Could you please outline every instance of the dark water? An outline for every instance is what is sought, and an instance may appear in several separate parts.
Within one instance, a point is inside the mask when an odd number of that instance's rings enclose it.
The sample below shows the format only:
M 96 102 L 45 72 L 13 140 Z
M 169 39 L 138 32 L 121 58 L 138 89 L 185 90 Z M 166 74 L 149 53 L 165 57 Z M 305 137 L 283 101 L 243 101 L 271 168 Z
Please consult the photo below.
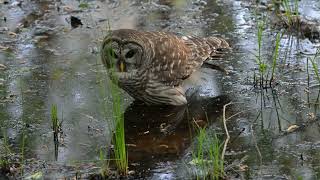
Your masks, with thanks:
M 287 33 L 282 37 L 274 89 L 262 89 L 255 86 L 254 77 L 258 73 L 255 55 L 258 51 L 256 19 L 267 12 L 263 11 L 255 16 L 255 8 L 249 1 L 172 1 L 168 0 L 150 1 L 84 1 L 89 7 L 79 8 L 79 1 L 21 1 L 12 0 L 5 4 L 0 1 L 0 15 L 7 20 L 0 19 L 0 45 L 10 49 L 0 51 L 0 63 L 7 67 L 0 71 L 0 126 L 0 158 L 8 154 L 7 144 L 13 156 L 17 155 L 19 163 L 24 162 L 22 177 L 26 178 L 37 172 L 42 172 L 44 178 L 86 177 L 90 174 L 99 172 L 101 167 L 100 154 L 107 148 L 111 147 L 113 124 L 112 99 L 108 89 L 108 82 L 105 70 L 100 63 L 98 53 L 101 40 L 107 32 L 108 21 L 112 29 L 125 28 L 166 31 L 203 36 L 217 35 L 227 38 L 233 49 L 223 60 L 215 62 L 228 70 L 229 76 L 210 69 L 202 69 L 198 74 L 203 77 L 201 82 L 190 82 L 194 88 L 190 91 L 189 106 L 181 108 L 148 107 L 137 104 L 123 91 L 126 140 L 128 148 L 129 170 L 134 171 L 133 177 L 152 179 L 190 179 L 194 178 L 192 170 L 197 168 L 189 164 L 197 135 L 194 126 L 195 122 L 206 128 L 208 133 L 217 133 L 223 142 L 222 110 L 224 103 L 233 102 L 227 109 L 226 117 L 239 113 L 228 121 L 231 140 L 228 145 L 225 165 L 229 167 L 228 174 L 231 179 L 298 179 L 319 179 L 320 173 L 320 137 L 318 117 L 319 83 L 309 60 L 315 52 L 318 44 Z M 267 25 L 263 35 L 262 58 L 270 70 L 277 31 Z M 58 108 L 58 115 L 62 122 L 63 133 L 59 139 L 59 144 L 55 146 L 51 124 L 51 107 L 55 104 Z M 301 1 L 299 9 L 302 15 L 310 19 L 318 19 L 320 4 L 316 1 Z M 72 29 L 69 19 L 71 15 L 81 19 L 83 26 Z M 296 132 L 286 132 L 294 124 L 300 127 Z

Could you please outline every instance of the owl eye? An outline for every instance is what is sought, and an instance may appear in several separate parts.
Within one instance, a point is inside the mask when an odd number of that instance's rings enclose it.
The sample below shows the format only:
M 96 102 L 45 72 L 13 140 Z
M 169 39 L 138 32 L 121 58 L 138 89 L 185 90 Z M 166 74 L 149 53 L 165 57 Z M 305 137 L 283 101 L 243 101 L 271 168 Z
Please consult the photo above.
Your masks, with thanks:
M 132 58 L 136 52 L 133 50 L 131 50 L 127 52 L 125 56 L 125 58 Z

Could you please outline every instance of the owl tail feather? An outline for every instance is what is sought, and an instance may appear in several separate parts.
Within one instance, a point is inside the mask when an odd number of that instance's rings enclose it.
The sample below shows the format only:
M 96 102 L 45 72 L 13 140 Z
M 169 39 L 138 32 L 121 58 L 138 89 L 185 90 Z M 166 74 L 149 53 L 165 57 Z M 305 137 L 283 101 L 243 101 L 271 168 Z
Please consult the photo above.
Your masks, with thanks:
M 221 38 L 215 37 L 207 37 L 205 39 L 207 43 L 210 47 L 212 49 L 212 53 L 210 55 L 212 60 L 213 59 L 221 59 L 221 58 L 224 54 L 230 50 L 231 50 L 231 48 L 227 41 Z
M 211 48 L 212 47 L 214 49 L 218 48 L 225 49 L 230 49 L 230 46 L 227 41 L 221 38 L 215 37 L 209 37 L 205 38 L 205 39 Z
M 207 61 L 210 60 L 215 60 L 222 59 L 223 55 L 225 55 L 231 48 L 226 40 L 216 37 L 208 37 L 204 39 L 206 40 L 206 42 L 210 47 L 212 51 L 210 54 L 210 58 L 203 62 L 202 67 L 214 69 L 223 72 L 226 76 L 228 73 L 224 68 L 219 66 L 211 63 Z

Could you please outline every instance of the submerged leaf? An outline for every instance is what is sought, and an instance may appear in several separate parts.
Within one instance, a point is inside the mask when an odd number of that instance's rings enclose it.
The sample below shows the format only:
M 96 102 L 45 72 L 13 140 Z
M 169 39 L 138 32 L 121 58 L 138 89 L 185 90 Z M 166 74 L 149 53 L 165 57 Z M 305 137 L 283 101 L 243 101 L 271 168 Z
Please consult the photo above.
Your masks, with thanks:
M 7 66 L 3 64 L 0 64 L 0 69 L 7 69 Z
M 296 130 L 301 126 L 296 125 L 292 125 L 288 127 L 286 131 L 288 133 L 294 132 Z
M 89 8 L 89 4 L 87 3 L 81 2 L 83 3 L 80 3 L 78 7 L 84 9 Z
M 26 179 L 35 180 L 43 179 L 43 173 L 41 172 L 36 172 L 36 173 L 31 175 L 27 177 L 26 178 Z
M 9 47 L 4 46 L 0 45 L 0 50 L 1 50 L 5 51 L 9 49 Z
M 239 171 L 244 172 L 242 171 L 247 171 L 249 167 L 247 166 L 249 165 L 241 164 L 239 166 Z

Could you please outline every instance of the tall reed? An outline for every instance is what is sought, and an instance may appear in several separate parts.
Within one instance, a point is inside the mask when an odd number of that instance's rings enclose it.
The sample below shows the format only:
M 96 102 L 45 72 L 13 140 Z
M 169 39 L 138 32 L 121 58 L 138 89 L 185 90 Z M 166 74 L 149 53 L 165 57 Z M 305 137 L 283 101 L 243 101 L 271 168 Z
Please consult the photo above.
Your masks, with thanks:
M 318 64 L 319 63 L 315 62 L 318 57 L 320 53 L 320 48 L 318 48 L 315 55 L 313 56 L 315 57 L 310 58 L 310 61 L 312 65 L 314 71 L 316 75 L 316 77 L 319 83 L 320 83 L 320 77 L 318 68 Z
M 276 67 L 277 59 L 278 59 L 279 51 L 281 36 L 279 32 L 276 37 L 276 42 L 273 56 L 272 69 L 272 75 L 271 73 L 270 84 L 273 81 Z

